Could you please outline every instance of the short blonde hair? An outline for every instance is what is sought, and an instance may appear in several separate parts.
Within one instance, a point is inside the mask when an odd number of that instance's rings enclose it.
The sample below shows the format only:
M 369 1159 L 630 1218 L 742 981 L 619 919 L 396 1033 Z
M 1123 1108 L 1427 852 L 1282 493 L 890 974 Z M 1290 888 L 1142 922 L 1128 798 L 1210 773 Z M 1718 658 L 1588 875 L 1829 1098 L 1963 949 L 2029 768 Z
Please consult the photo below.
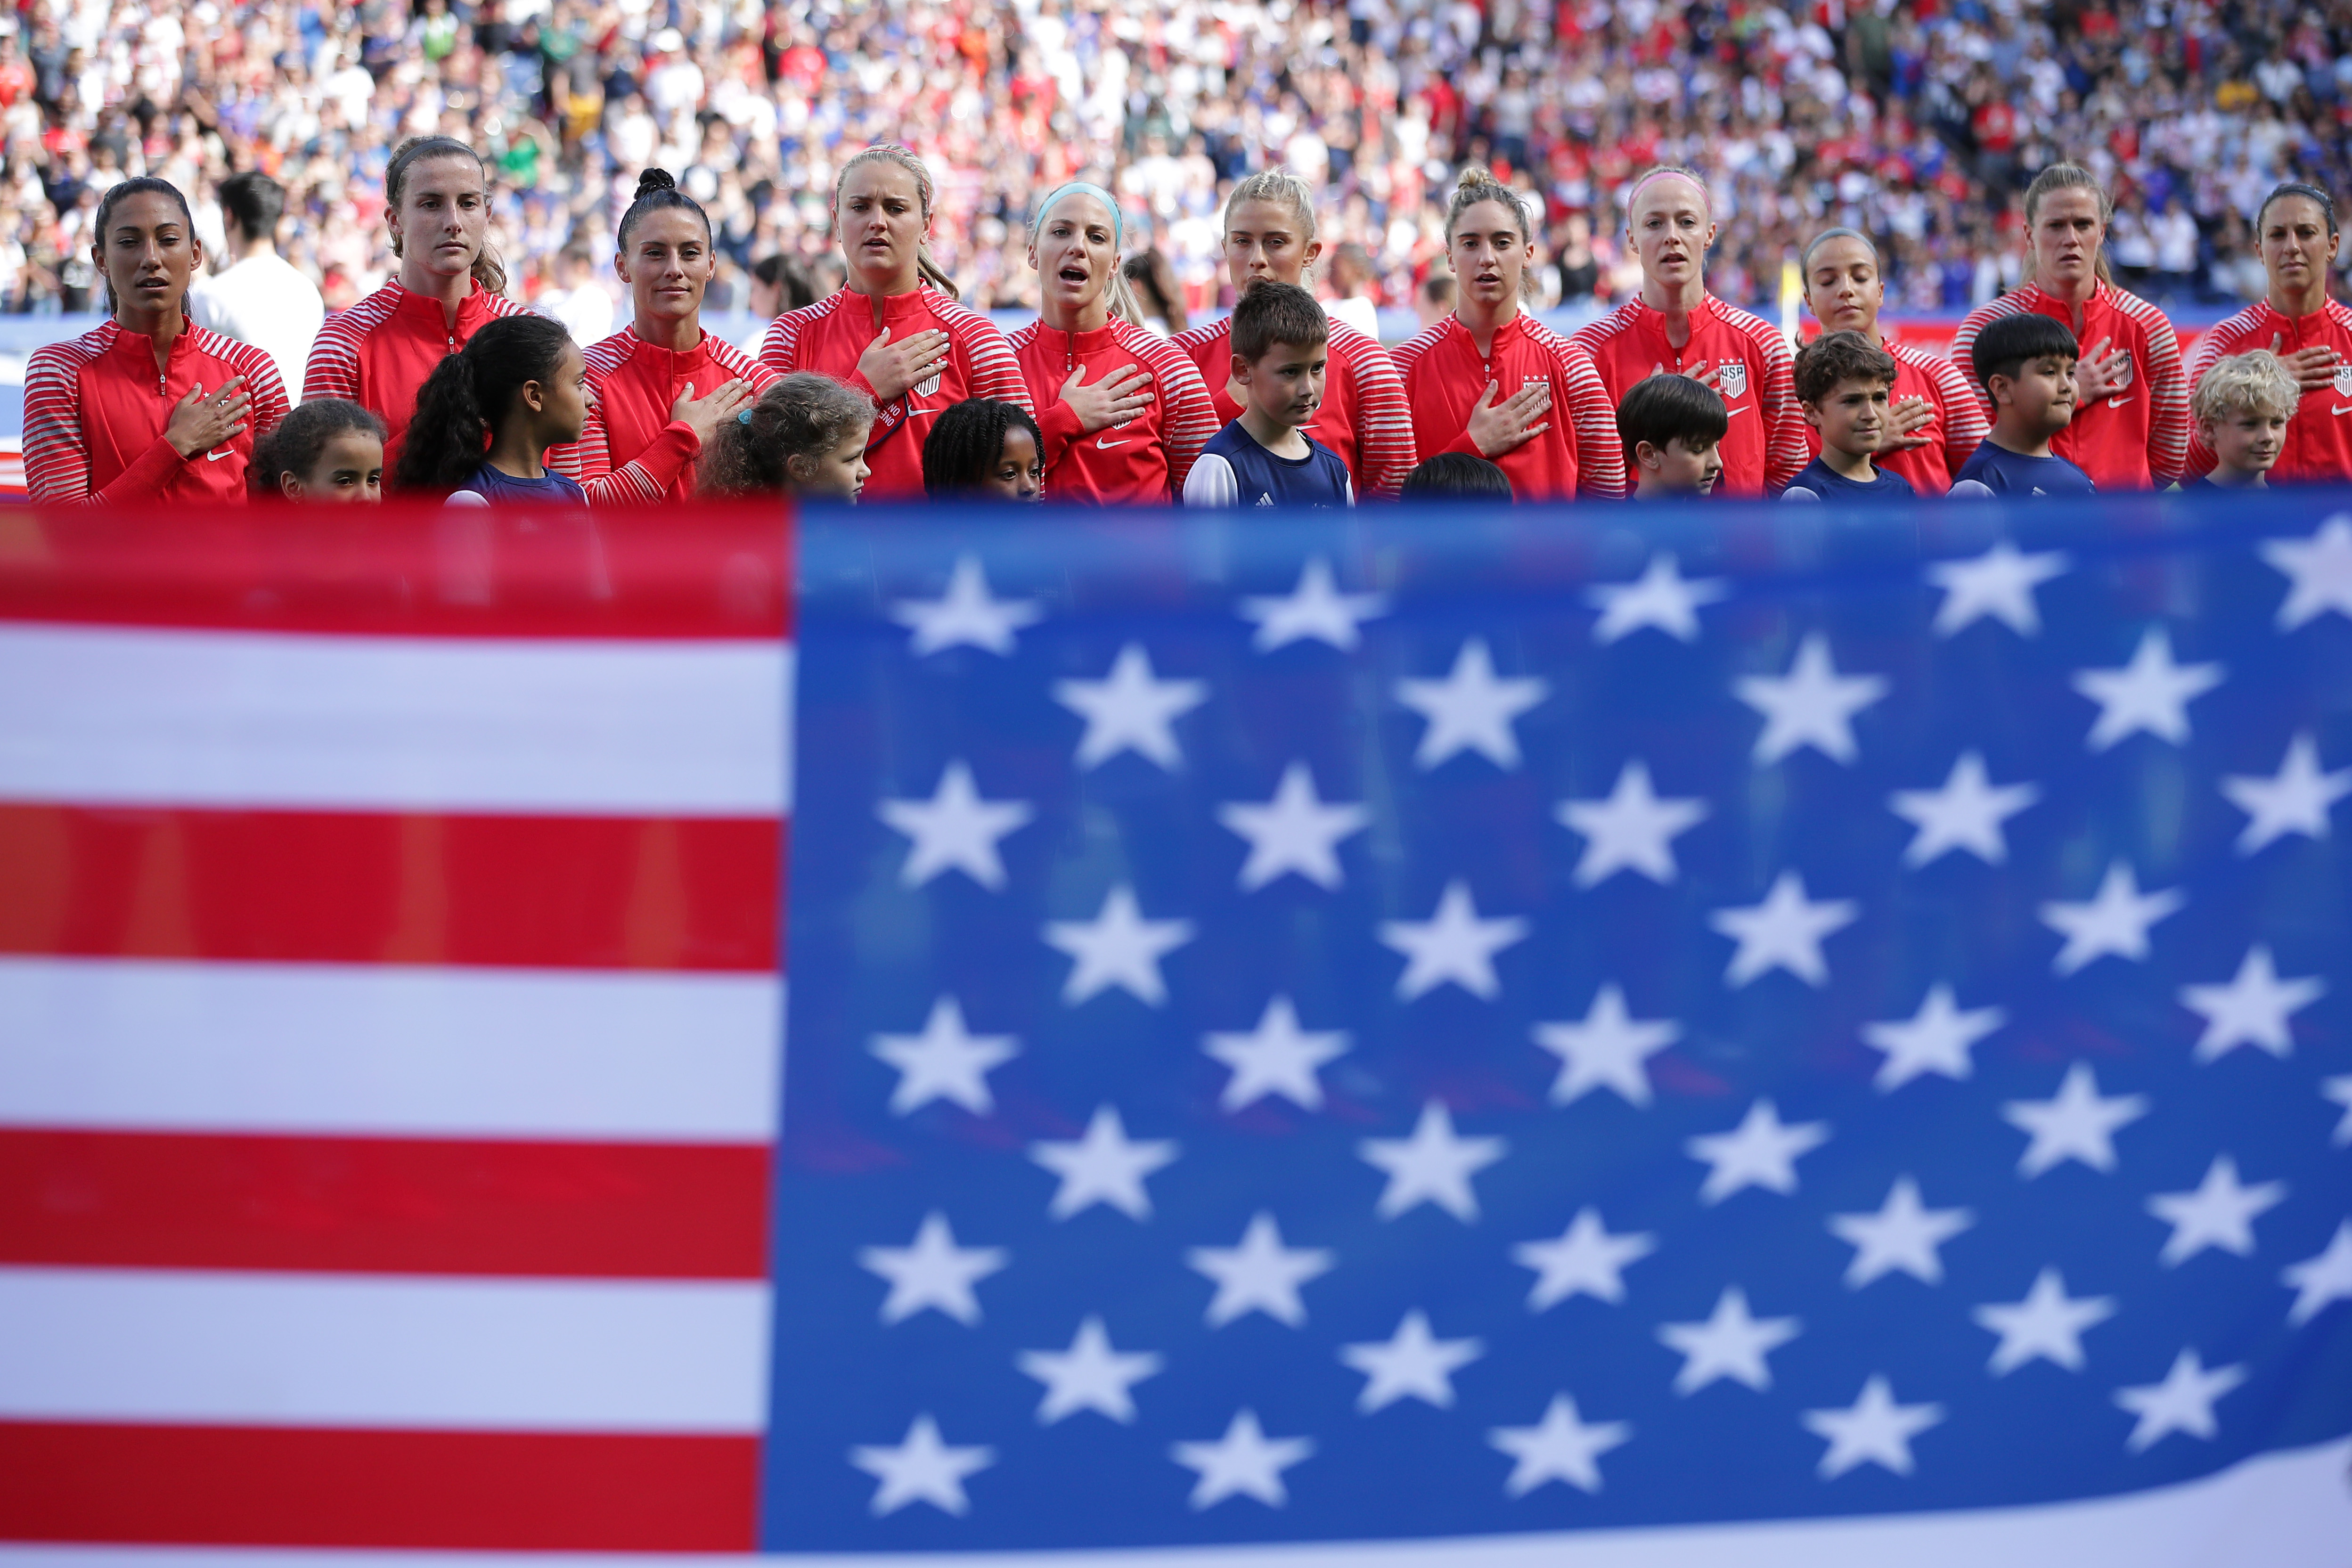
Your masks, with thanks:
M 2268 350 L 2255 350 L 2219 360 L 2199 381 L 2192 396 L 2192 416 L 2200 426 L 2246 415 L 2293 419 L 2302 390 L 2279 356 Z

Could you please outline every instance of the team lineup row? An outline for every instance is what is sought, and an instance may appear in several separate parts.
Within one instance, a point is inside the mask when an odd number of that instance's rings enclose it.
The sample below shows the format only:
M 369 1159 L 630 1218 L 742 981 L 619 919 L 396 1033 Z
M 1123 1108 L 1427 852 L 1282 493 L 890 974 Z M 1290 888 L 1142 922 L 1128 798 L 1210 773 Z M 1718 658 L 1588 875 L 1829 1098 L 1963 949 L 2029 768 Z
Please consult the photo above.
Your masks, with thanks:
M 310 351 L 298 414 L 268 353 L 192 324 L 183 306 L 202 254 L 184 196 L 160 179 L 126 180 L 104 197 L 93 247 L 114 312 L 96 331 L 36 352 L 26 368 L 24 465 L 36 502 L 239 500 L 257 494 L 356 499 L 393 489 L 636 505 L 711 492 L 777 489 L 903 499 L 949 489 L 981 484 L 1087 503 L 1223 503 L 1396 497 L 1422 458 L 1443 458 L 1412 490 L 1486 483 L 1522 500 L 1611 499 L 1684 489 L 1744 497 L 1906 490 L 2146 489 L 2187 480 L 2352 480 L 2352 312 L 2326 293 L 2340 235 L 2326 193 L 2281 185 L 2255 215 L 2268 296 L 2206 335 L 2189 364 L 2165 316 L 2109 281 L 2104 247 L 2108 200 L 2091 174 L 2066 164 L 2043 170 L 2025 196 L 2029 280 L 1968 318 L 1948 361 L 1885 341 L 1877 321 L 1884 285 L 1872 243 L 1848 229 L 1816 236 L 1802 257 L 1807 300 L 1827 335 L 1802 356 L 1772 326 L 1707 294 L 1703 268 L 1715 232 L 1707 190 L 1688 170 L 1653 169 L 1628 187 L 1625 245 L 1641 261 L 1641 293 L 1573 335 L 1553 333 L 1521 308 L 1535 243 L 1517 195 L 1473 169 L 1446 215 L 1455 311 L 1394 351 L 1299 302 L 1318 251 L 1309 189 L 1279 169 L 1243 180 L 1224 207 L 1224 258 L 1242 302 L 1232 319 L 1166 340 L 1143 328 L 1121 271 L 1121 214 L 1110 193 L 1080 181 L 1046 195 L 1032 221 L 1040 319 L 1008 336 L 959 301 L 926 247 L 934 193 L 923 163 L 898 146 L 866 148 L 835 178 L 833 228 L 849 275 L 843 290 L 773 322 L 754 358 L 701 330 L 698 314 L 715 264 L 708 216 L 654 170 L 621 221 L 615 266 L 635 306 L 630 325 L 585 349 L 507 297 L 488 240 L 488 173 L 464 142 L 432 137 L 404 145 L 386 170 L 387 217 L 398 276 L 325 324 Z

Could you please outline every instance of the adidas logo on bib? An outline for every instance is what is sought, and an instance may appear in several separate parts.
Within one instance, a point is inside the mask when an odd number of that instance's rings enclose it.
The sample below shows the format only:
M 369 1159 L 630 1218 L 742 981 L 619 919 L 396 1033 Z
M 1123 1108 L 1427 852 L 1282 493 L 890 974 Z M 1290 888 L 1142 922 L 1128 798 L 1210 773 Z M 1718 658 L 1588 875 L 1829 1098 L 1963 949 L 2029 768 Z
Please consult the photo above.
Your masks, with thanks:
M 1272 506 L 1276 504 L 1270 493 L 1262 492 L 1259 500 L 1255 504 L 1259 506 Z

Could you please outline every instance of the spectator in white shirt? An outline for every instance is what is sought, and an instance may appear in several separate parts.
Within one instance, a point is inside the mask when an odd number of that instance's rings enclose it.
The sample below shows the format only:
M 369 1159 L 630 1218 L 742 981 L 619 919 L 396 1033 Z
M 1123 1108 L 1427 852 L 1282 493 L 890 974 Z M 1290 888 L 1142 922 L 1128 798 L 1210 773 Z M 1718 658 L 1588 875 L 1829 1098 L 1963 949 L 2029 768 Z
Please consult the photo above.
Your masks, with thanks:
M 613 297 L 594 277 L 594 260 L 587 249 L 571 246 L 557 256 L 557 287 L 541 291 L 531 308 L 537 312 L 562 322 L 575 342 L 587 347 L 601 342 L 614 331 L 614 309 Z
M 325 317 L 321 292 L 305 273 L 278 257 L 275 237 L 285 204 L 284 186 L 255 170 L 224 179 L 218 189 L 226 258 L 233 258 L 224 269 L 197 282 L 188 292 L 188 313 L 198 325 L 262 349 L 275 361 L 290 403 L 300 403 L 307 355 Z

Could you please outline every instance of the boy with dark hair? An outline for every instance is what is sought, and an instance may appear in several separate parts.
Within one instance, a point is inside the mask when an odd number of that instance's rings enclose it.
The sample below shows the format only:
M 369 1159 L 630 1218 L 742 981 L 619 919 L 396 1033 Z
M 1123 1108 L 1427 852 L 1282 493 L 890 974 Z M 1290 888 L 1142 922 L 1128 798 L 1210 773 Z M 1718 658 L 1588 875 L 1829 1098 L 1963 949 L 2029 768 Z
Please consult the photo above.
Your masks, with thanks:
M 2073 333 L 2055 318 L 2030 311 L 1993 319 L 1977 336 L 1971 349 L 1971 370 L 1993 404 L 1995 416 L 1991 432 L 1957 475 L 1952 494 L 1957 497 L 1991 495 L 2080 495 L 2095 493 L 2095 486 L 2082 468 L 2051 453 L 2052 439 L 2071 424 L 2079 397 L 2074 374 L 2080 349 Z
M 1184 503 L 1202 507 L 1297 505 L 1328 507 L 1354 505 L 1351 478 L 1342 458 L 1304 434 L 1321 402 L 1328 359 L 1328 329 L 1324 311 L 1312 294 L 1297 285 L 1260 280 L 1244 293 L 1234 310 L 1230 335 L 1232 378 L 1244 395 L 1240 416 L 1206 444 L 1185 481 Z
M 1796 475 L 1783 494 L 1784 500 L 1844 500 L 1906 498 L 1917 492 L 1906 478 L 1876 468 L 1873 459 L 1891 432 L 1890 399 L 1900 371 L 1892 354 L 1856 331 L 1829 332 L 1797 353 L 1793 369 L 1794 390 L 1805 419 L 1821 436 L 1822 452 Z
M 1725 401 L 1713 388 L 1689 376 L 1661 373 L 1633 384 L 1617 409 L 1617 423 L 1633 500 L 1658 500 L 1710 493 L 1723 466 L 1718 447 L 1728 430 L 1729 417 Z
M 1497 464 L 1474 454 L 1444 451 L 1422 461 L 1405 477 L 1399 496 L 1403 500 L 1430 500 L 1482 497 L 1509 504 L 1515 499 L 1508 477 Z

